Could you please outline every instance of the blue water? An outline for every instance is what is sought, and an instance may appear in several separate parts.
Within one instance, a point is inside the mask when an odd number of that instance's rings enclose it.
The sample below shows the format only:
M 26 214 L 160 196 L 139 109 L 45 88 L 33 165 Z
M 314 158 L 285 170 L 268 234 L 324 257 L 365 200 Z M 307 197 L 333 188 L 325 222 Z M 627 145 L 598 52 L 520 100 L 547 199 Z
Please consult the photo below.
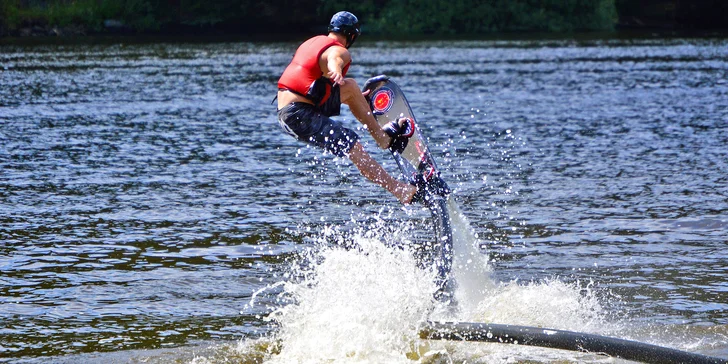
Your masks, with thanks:
M 252 342 L 298 320 L 274 323 L 265 318 L 271 309 L 288 305 L 276 297 L 284 290 L 280 285 L 260 293 L 260 305 L 248 306 L 251 296 L 263 287 L 291 279 L 292 264 L 300 252 L 345 240 L 359 243 L 354 232 L 381 230 L 381 220 L 412 227 L 401 239 L 411 246 L 432 241 L 426 224 L 428 213 L 416 207 L 404 209 L 382 189 L 365 181 L 347 161 L 325 156 L 279 132 L 272 103 L 276 81 L 297 45 L 293 43 L 134 43 L 122 40 L 95 44 L 0 45 L 0 357 L 0 361 L 45 361 L 132 362 L 148 355 L 156 362 L 190 361 L 205 348 Z M 646 38 L 387 42 L 358 42 L 350 75 L 360 81 L 382 72 L 394 78 L 405 91 L 439 164 L 490 271 L 480 284 L 495 284 L 492 296 L 519 301 L 510 317 L 500 317 L 506 306 L 494 303 L 480 312 L 486 318 L 537 324 L 526 301 L 538 301 L 563 313 L 547 323 L 568 322 L 572 311 L 611 327 L 601 332 L 728 358 L 728 257 L 724 251 L 728 228 L 728 49 L 725 38 Z M 211 349 L 210 362 L 256 357 L 260 349 Z M 360 130 L 372 154 L 394 174 L 397 166 Z M 537 352 L 517 360 L 558 361 L 561 354 Z M 319 311 L 304 311 L 315 322 L 328 322 Z M 357 124 L 347 109 L 340 118 L 353 128 Z M 569 297 L 567 310 L 558 310 L 558 303 Z M 361 354 L 376 361 L 375 351 Z M 389 355 L 406 357 L 390 347 Z M 570 297 L 583 295 L 588 303 Z

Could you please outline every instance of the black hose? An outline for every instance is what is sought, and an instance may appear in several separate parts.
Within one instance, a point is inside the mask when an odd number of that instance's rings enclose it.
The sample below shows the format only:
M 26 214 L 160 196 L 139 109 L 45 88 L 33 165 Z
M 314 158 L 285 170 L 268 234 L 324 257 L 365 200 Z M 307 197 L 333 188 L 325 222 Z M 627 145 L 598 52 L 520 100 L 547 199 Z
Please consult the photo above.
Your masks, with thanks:
M 434 295 L 437 300 L 446 301 L 452 299 L 452 286 L 453 284 L 451 275 L 453 256 L 453 242 L 451 222 L 447 206 L 447 197 L 438 197 L 431 197 L 427 204 L 433 216 L 434 228 L 437 238 L 435 249 L 434 264 L 437 270 L 437 275 L 435 282 L 438 288 Z
M 534 346 L 583 352 L 596 353 L 644 363 L 667 364 L 728 364 L 728 359 L 713 357 L 645 343 L 584 333 L 524 326 L 461 322 L 457 323 L 441 322 L 427 322 L 419 333 L 421 339 L 469 341 L 503 343 Z

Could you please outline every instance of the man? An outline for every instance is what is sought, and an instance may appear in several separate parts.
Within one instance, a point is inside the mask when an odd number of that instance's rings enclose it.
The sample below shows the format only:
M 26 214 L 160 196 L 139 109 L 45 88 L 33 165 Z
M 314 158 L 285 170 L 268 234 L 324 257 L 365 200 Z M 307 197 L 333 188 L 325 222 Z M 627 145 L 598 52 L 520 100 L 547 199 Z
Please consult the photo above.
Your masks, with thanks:
M 356 132 L 344 127 L 341 123 L 329 118 L 340 114 L 341 103 L 348 105 L 354 116 L 365 126 L 380 148 L 384 149 L 401 145 L 407 119 L 394 120 L 382 128 L 371 114 L 368 103 L 355 80 L 345 77 L 352 60 L 348 49 L 361 33 L 358 18 L 349 12 L 343 11 L 335 14 L 331 19 L 327 35 L 316 36 L 303 43 L 297 50 L 292 60 L 278 81 L 278 122 L 287 133 L 300 140 L 322 148 L 340 157 L 348 157 L 363 175 L 371 181 L 383 187 L 397 198 L 401 203 L 406 204 L 423 200 L 426 187 L 418 188 L 414 185 L 402 182 L 389 175 L 364 149 Z

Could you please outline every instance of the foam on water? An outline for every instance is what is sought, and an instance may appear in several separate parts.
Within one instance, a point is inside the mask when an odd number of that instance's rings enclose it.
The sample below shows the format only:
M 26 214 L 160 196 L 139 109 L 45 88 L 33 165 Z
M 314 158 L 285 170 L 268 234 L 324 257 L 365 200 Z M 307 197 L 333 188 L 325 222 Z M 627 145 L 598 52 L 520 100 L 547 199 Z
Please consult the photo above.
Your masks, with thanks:
M 270 317 L 280 324 L 278 338 L 282 344 L 281 353 L 273 358 L 272 362 L 309 361 L 357 361 L 390 362 L 405 359 L 402 353 L 408 352 L 412 338 L 416 337 L 418 324 L 426 319 L 431 303 L 434 286 L 431 272 L 417 268 L 417 262 L 407 250 L 392 249 L 378 240 L 357 237 L 358 249 L 326 248 L 320 251 L 321 262 L 315 266 L 302 282 L 286 285 L 285 290 L 296 302 L 276 310 Z
M 323 228 L 322 235 L 328 243 L 311 250 L 292 265 L 288 280 L 282 283 L 281 305 L 266 318 L 279 326 L 265 355 L 267 362 L 409 362 L 468 361 L 503 362 L 533 354 L 539 361 L 548 358 L 573 358 L 584 354 L 551 352 L 545 349 L 514 347 L 505 345 L 456 343 L 420 340 L 417 333 L 423 322 L 429 319 L 443 319 L 525 325 L 594 332 L 604 323 L 602 309 L 596 297 L 588 288 L 555 280 L 526 283 L 513 282 L 497 283 L 491 277 L 487 257 L 481 250 L 481 243 L 473 233 L 466 218 L 453 200 L 447 204 L 452 220 L 454 252 L 453 274 L 457 282 L 455 296 L 458 304 L 456 310 L 441 305 L 432 299 L 434 272 L 419 265 L 413 249 L 392 247 L 392 235 L 387 236 L 376 227 L 354 236 L 347 248 L 343 248 L 336 228 Z M 234 351 L 247 351 L 262 347 L 249 340 L 241 343 Z M 406 232 L 401 232 L 393 238 L 407 242 Z

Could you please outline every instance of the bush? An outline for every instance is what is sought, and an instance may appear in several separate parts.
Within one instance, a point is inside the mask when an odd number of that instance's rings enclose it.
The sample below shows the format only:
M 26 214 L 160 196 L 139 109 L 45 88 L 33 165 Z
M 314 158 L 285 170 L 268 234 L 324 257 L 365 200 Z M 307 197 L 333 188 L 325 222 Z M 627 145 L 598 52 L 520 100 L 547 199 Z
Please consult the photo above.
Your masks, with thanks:
M 0 30 L 11 30 L 28 23 L 55 26 L 77 25 L 92 31 L 104 31 L 104 20 L 111 19 L 118 20 L 135 30 L 142 32 L 154 32 L 170 28 L 201 29 L 212 28 L 240 32 L 275 33 L 297 33 L 310 31 L 323 32 L 327 21 L 332 14 L 343 9 L 354 12 L 361 18 L 365 33 L 416 35 L 423 34 L 479 34 L 503 31 L 563 31 L 611 29 L 617 21 L 615 0 L 359 0 L 283 0 L 275 2 L 264 2 L 252 0 L 179 0 L 173 1 L 151 0 L 0 0 Z
M 437 0 L 429 1 L 407 0 L 402 1 L 390 0 L 348 1 L 334 0 L 324 1 L 319 12 L 332 14 L 341 9 L 347 9 L 361 16 L 366 30 L 372 33 L 389 34 L 477 34 L 502 31 L 547 31 L 602 30 L 612 29 L 618 20 L 614 0 Z
M 4 0 L 0 2 L 0 36 L 7 32 L 16 28 L 18 24 L 18 7 L 17 0 Z

